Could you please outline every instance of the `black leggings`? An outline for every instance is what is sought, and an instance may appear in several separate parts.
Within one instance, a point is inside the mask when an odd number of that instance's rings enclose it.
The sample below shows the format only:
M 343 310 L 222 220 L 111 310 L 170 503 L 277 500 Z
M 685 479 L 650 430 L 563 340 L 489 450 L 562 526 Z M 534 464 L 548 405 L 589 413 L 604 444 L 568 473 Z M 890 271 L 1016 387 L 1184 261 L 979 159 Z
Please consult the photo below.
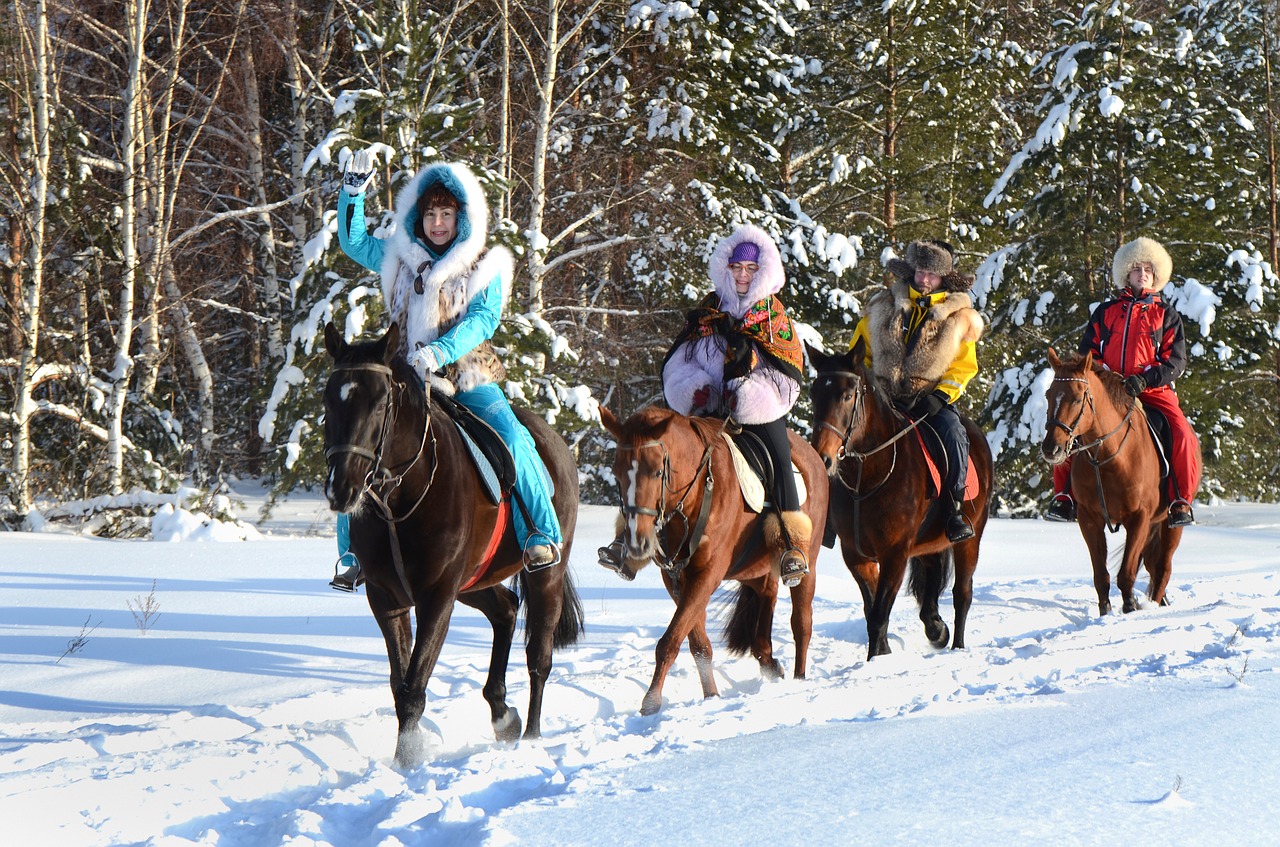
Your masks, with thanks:
M 760 437 L 769 453 L 774 469 L 773 504 L 778 512 L 799 511 L 799 499 L 794 477 L 791 468 L 791 451 L 785 417 L 767 423 L 744 425 L 743 429 L 751 432 Z

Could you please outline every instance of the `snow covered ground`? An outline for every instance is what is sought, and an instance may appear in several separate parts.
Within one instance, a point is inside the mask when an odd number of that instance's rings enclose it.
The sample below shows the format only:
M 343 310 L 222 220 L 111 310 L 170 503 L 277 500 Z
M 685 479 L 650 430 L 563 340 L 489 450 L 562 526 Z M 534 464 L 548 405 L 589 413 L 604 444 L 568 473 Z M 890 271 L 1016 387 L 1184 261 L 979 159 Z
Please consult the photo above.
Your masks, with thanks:
M 596 566 L 594 551 L 612 532 L 611 510 L 585 507 L 571 561 L 589 626 L 584 642 L 559 654 L 547 694 L 542 741 L 494 744 L 480 690 L 487 663 L 489 628 L 479 614 L 459 606 L 428 694 L 429 761 L 406 772 L 392 766 L 395 730 L 383 645 L 364 600 L 326 587 L 333 556 L 332 521 L 318 496 L 281 504 L 255 541 L 195 542 L 219 535 L 171 519 L 167 535 L 180 543 L 95 540 L 48 533 L 0 536 L 0 843 L 20 845 L 589 845 L 896 844 L 1240 844 L 1265 842 L 1280 812 L 1280 675 L 1280 506 L 1249 504 L 1202 505 L 1175 561 L 1169 606 L 1099 619 L 1085 550 L 1076 526 L 994 519 L 985 538 L 965 651 L 934 651 L 925 640 L 909 595 L 897 602 L 891 631 L 894 653 L 869 663 L 857 589 L 833 550 L 821 556 L 809 679 L 761 682 L 753 660 L 715 659 L 722 698 L 704 702 L 687 652 L 676 663 L 658 716 L 637 714 L 652 671 L 654 645 L 674 608 L 651 569 L 629 585 Z M 780 604 L 774 642 L 789 672 L 792 654 L 786 598 Z M 527 686 L 522 654 L 512 661 L 510 702 L 524 712 Z M 252 495 L 241 516 L 257 519 Z

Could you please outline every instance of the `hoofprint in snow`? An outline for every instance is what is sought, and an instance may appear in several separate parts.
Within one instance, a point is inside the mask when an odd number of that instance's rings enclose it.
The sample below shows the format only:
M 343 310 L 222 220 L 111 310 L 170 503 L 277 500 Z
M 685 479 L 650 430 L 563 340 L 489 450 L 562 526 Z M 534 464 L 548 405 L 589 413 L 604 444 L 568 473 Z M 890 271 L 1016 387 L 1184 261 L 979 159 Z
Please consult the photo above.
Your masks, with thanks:
M 629 585 L 595 565 L 595 549 L 612 535 L 612 509 L 584 507 L 572 562 L 589 628 L 582 644 L 557 654 L 539 741 L 495 745 L 481 693 L 491 632 L 481 615 L 459 605 L 427 695 L 428 761 L 405 772 L 391 767 L 395 728 L 383 646 L 363 597 L 338 594 L 324 586 L 333 556 L 330 520 L 317 500 L 262 525 L 265 540 L 223 544 L 111 542 L 42 534 L 9 534 L 0 539 L 6 574 L 0 589 L 0 720 L 0 812 L 6 843 L 36 845 L 736 844 L 765 824 L 774 844 L 812 843 L 823 834 L 858 833 L 860 843 L 887 843 L 921 833 L 946 834 L 947 843 L 990 843 L 995 835 L 1083 844 L 1114 837 L 1154 816 L 1177 814 L 1176 828 L 1161 831 L 1159 843 L 1206 843 L 1264 813 L 1280 771 L 1270 755 L 1280 709 L 1280 579 L 1280 507 L 1243 505 L 1201 506 L 1175 562 L 1170 606 L 1098 619 L 1086 552 L 1075 526 L 993 519 L 983 542 L 966 651 L 935 651 L 926 642 L 909 596 L 894 607 L 892 654 L 866 663 L 866 634 L 857 590 L 834 550 L 821 554 L 809 678 L 764 683 L 752 658 L 714 657 L 722 697 L 704 702 L 687 650 L 672 669 L 661 713 L 644 719 L 637 711 L 653 669 L 653 649 L 674 608 L 652 567 Z M 521 646 L 513 649 L 509 702 L 523 712 L 528 693 Z M 783 595 L 774 626 L 775 650 L 790 670 L 789 604 Z M 149 595 L 160 611 L 144 630 L 138 610 Z

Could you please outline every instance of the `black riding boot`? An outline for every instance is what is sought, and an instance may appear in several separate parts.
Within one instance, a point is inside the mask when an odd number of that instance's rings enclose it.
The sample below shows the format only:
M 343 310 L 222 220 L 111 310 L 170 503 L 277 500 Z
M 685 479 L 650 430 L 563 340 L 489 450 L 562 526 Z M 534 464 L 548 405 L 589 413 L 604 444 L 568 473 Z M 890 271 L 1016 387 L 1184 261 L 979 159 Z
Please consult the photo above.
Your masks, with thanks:
M 969 521 L 963 513 L 962 507 L 963 496 L 950 498 L 950 513 L 947 519 L 946 528 L 946 533 L 949 541 L 953 543 L 963 542 L 974 537 L 975 533 Z

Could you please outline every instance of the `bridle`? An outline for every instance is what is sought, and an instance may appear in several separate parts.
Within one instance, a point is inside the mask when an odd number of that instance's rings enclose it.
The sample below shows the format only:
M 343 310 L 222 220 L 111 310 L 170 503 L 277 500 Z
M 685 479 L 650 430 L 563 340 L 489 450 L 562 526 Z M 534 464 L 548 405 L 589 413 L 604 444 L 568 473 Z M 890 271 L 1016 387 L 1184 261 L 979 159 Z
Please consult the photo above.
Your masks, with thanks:
M 404 386 L 396 382 L 391 367 L 381 363 L 352 363 L 333 366 L 332 372 L 368 372 L 380 375 L 385 380 L 387 395 L 377 441 L 373 450 L 351 443 L 329 446 L 325 452 L 326 462 L 332 466 L 333 457 L 348 453 L 364 458 L 370 462 L 370 468 L 361 484 L 360 497 L 368 496 L 377 506 L 389 531 L 393 561 L 402 586 L 407 597 L 412 598 L 398 538 L 397 524 L 407 519 L 421 506 L 427 495 L 439 466 L 439 453 L 431 422 L 430 405 L 428 401 L 421 441 L 414 456 L 406 462 L 388 467 L 384 462 L 383 454 L 388 444 L 388 433 L 392 431 L 399 406 L 397 394 L 404 391 Z M 432 465 L 430 473 L 417 499 L 409 509 L 400 516 L 395 515 L 389 502 L 392 495 L 401 486 L 410 470 L 417 464 L 427 450 L 428 437 L 431 442 Z M 330 466 L 330 473 L 326 474 L 325 491 L 327 496 L 332 472 Z
M 837 371 L 823 371 L 818 374 L 819 378 L 846 377 L 855 381 L 853 404 L 846 429 L 842 432 L 824 419 L 818 422 L 818 427 L 828 429 L 842 439 L 837 454 L 837 460 L 842 463 L 847 458 L 853 458 L 858 464 L 858 479 L 852 487 L 844 477 L 843 465 L 839 465 L 837 479 L 858 499 L 864 499 L 874 494 L 887 483 L 896 468 L 897 442 L 920 426 L 920 421 L 913 421 L 886 440 L 870 450 L 864 452 L 853 449 L 851 442 L 857 422 L 865 418 L 865 400 L 868 387 L 867 381 L 862 375 L 852 371 L 841 370 Z M 890 467 L 882 480 L 872 489 L 865 493 L 859 493 L 863 464 L 866 459 L 889 447 L 893 448 Z
M 1111 521 L 1107 507 L 1104 487 L 1102 482 L 1101 467 L 1119 456 L 1133 427 L 1129 425 L 1134 412 L 1140 405 L 1137 398 L 1132 398 L 1128 409 L 1119 424 L 1109 432 L 1087 443 L 1080 443 L 1076 432 L 1087 407 L 1091 412 L 1094 419 L 1098 417 L 1090 380 L 1085 377 L 1063 377 L 1055 376 L 1052 381 L 1065 383 L 1075 382 L 1084 384 L 1084 397 L 1074 421 L 1068 426 L 1055 416 L 1049 422 L 1049 430 L 1055 427 L 1063 429 L 1066 433 L 1067 457 L 1083 454 L 1094 471 L 1098 500 L 1106 527 L 1113 533 L 1118 531 L 1120 525 Z M 1118 444 L 1109 456 L 1100 459 L 1100 446 L 1122 429 L 1126 430 Z
M 1117 456 L 1128 437 L 1131 426 L 1124 434 L 1119 444 L 1109 457 L 1100 459 L 1094 451 L 1113 436 L 1128 425 L 1139 403 L 1137 399 L 1133 398 L 1126 413 L 1118 425 L 1110 431 L 1095 440 L 1081 444 L 1076 433 L 1087 407 L 1096 420 L 1097 412 L 1090 380 L 1083 377 L 1055 377 L 1051 381 L 1064 383 L 1073 382 L 1084 384 L 1084 398 L 1081 402 L 1078 413 L 1070 426 L 1064 423 L 1055 415 L 1049 422 L 1049 426 L 1063 429 L 1066 433 L 1067 445 L 1067 457 L 1083 453 L 1096 466 L 1109 462 Z
M 617 444 L 618 452 L 634 452 L 655 446 L 662 450 L 662 469 L 659 475 L 660 500 L 655 508 L 627 504 L 622 481 L 618 479 L 618 495 L 622 514 L 628 520 L 641 515 L 653 517 L 656 550 L 654 558 L 663 569 L 674 576 L 683 570 L 698 548 L 705 530 L 713 497 L 714 481 L 711 465 L 716 437 L 709 438 L 702 456 L 688 483 L 681 492 L 678 500 L 673 507 L 667 508 L 667 494 L 673 494 L 670 453 L 662 439 L 654 439 L 637 444 Z M 676 515 L 681 515 L 685 526 L 685 533 L 669 555 L 663 548 L 661 535 Z M 705 469 L 705 480 L 699 514 L 691 528 L 684 512 L 684 505 Z M 728 420 L 721 423 L 722 432 Z M 681 551 L 687 547 L 687 552 L 681 557 Z

